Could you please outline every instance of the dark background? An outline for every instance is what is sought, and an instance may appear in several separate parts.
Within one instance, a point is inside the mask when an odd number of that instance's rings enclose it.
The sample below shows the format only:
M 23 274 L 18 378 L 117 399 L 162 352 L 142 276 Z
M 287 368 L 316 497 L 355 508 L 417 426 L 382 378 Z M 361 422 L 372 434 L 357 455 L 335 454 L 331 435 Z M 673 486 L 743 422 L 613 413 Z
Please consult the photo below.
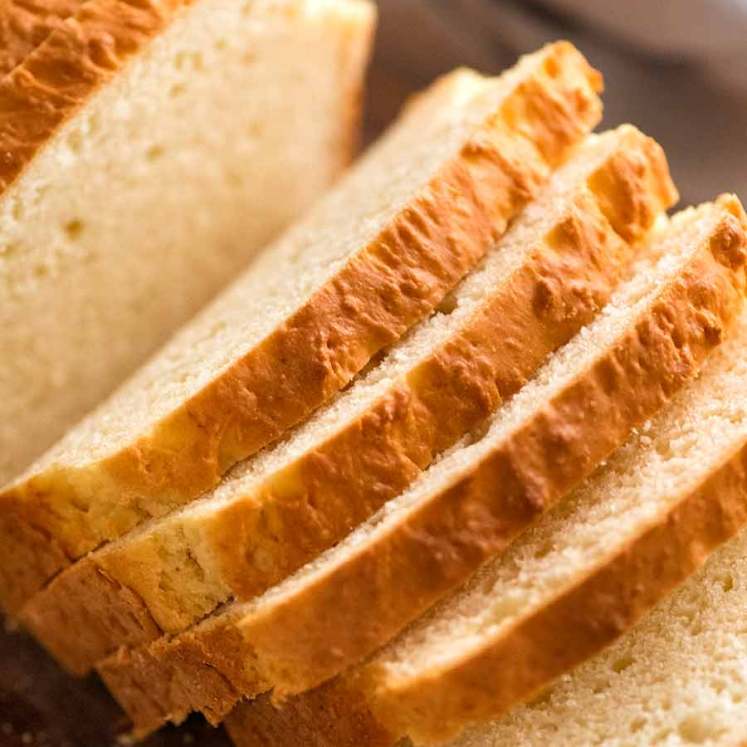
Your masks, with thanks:
M 568 12 L 575 0 L 547 0 L 552 5 L 514 0 L 381 0 L 381 23 L 367 100 L 366 141 L 384 128 L 410 93 L 424 86 L 438 74 L 463 64 L 493 73 L 511 64 L 518 54 L 538 48 L 543 42 L 563 37 L 573 40 L 605 74 L 607 82 L 605 126 L 630 120 L 663 143 L 686 202 L 706 199 L 723 190 L 747 192 L 747 101 L 741 80 L 725 80 L 709 69 L 709 44 L 721 30 L 679 16 L 658 18 L 659 28 L 643 27 L 634 33 L 626 26 L 636 18 L 605 18 L 605 23 L 578 12 Z M 79 682 L 67 678 L 25 636 L 0 633 L 0 747 L 108 747 L 127 729 L 127 721 L 95 680 Z M 196 718 L 181 729 L 166 730 L 148 742 L 148 747 L 160 747 L 195 744 L 206 747 L 229 744 L 220 731 L 211 730 Z M 677 0 L 668 5 L 682 10 L 703 5 Z M 616 7 L 641 7 L 641 0 L 629 4 L 617 1 Z M 743 60 L 733 59 L 737 72 Z M 660 8 L 668 3 L 650 3 Z

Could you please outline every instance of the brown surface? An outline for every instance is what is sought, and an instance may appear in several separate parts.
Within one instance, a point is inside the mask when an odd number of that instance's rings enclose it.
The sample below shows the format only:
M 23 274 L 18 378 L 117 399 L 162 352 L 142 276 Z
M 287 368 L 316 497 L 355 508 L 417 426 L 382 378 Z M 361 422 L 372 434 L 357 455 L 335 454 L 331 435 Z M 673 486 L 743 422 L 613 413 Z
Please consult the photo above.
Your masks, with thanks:
M 397 389 L 404 417 L 392 408 L 393 429 L 382 429 L 355 448 L 364 453 L 369 441 L 376 450 L 370 457 L 377 465 L 376 480 L 399 488 L 414 478 L 413 467 L 424 455 L 413 451 L 416 446 L 429 447 L 428 460 L 477 424 L 505 397 L 516 391 L 551 351 L 573 336 L 605 304 L 635 253 L 604 218 L 603 209 L 623 234 L 639 240 L 674 196 L 662 152 L 655 143 L 630 127 L 607 135 L 594 152 L 608 155 L 563 200 L 555 199 L 555 226 L 544 225 L 525 264 L 514 272 L 448 342 L 435 349 Z M 149 687 L 157 687 L 167 715 L 179 717 L 187 702 L 194 708 L 210 702 L 211 717 L 226 710 L 235 694 L 224 695 L 227 680 L 239 683 L 241 674 L 215 678 L 200 670 L 200 661 L 213 662 L 212 669 L 221 672 L 249 651 L 262 662 L 256 669 L 267 673 L 257 687 L 274 686 L 276 693 L 297 692 L 313 687 L 373 651 L 461 579 L 457 573 L 432 574 L 431 584 L 405 583 L 412 560 L 402 536 L 413 531 L 405 522 L 378 543 L 358 548 L 336 572 L 300 588 L 280 602 L 245 615 L 238 606 L 164 645 L 162 641 L 143 651 L 120 655 L 104 666 L 112 690 L 143 727 L 165 716 L 152 710 L 153 699 L 142 697 Z M 341 473 L 345 499 L 357 495 L 359 474 L 366 484 L 372 482 L 363 468 Z M 318 492 L 317 509 L 324 512 L 326 499 L 332 500 L 333 511 L 344 514 L 347 508 L 339 507 L 326 490 Z M 327 464 L 348 450 L 338 444 L 323 461 Z M 406 474 L 396 454 L 408 454 Z M 197 683 L 200 696 L 190 694 Z
M 84 0 L 5 0 L 0 7 L 0 76 L 7 74 L 41 43 L 70 16 L 80 8 Z
M 499 552 L 516 533 L 566 493 L 627 437 L 632 427 L 647 420 L 692 376 L 738 315 L 744 301 L 747 252 L 746 222 L 740 207 L 727 199 L 722 203 L 727 209 L 714 213 L 712 234 L 695 252 L 678 278 L 674 279 L 595 365 L 544 406 L 542 416 L 519 430 L 414 517 L 411 527 L 391 562 L 407 557 L 407 565 L 395 573 L 399 586 L 414 593 L 441 576 L 460 575 L 460 569 L 473 570 L 480 561 Z M 676 569 L 667 553 L 678 548 L 683 574 L 704 556 L 706 548 L 724 540 L 744 519 L 743 488 L 733 476 L 744 476 L 743 454 L 728 466 L 725 482 L 739 488 L 724 493 L 724 511 L 708 522 L 701 522 L 701 493 L 684 512 L 694 525 L 664 529 L 664 536 L 645 537 L 640 548 L 646 556 L 661 538 L 662 571 L 655 594 L 643 593 L 645 569 L 659 569 L 625 555 L 617 568 L 603 570 L 589 598 L 580 593 L 516 630 L 508 640 L 484 649 L 437 677 L 414 678 L 408 688 L 389 688 L 385 671 L 378 668 L 376 658 L 309 694 L 290 699 L 272 720 L 267 718 L 267 703 L 241 705 L 230 721 L 252 736 L 242 744 L 315 744 L 339 747 L 342 737 L 364 745 L 391 745 L 408 733 L 425 741 L 447 737 L 474 715 L 496 715 L 547 683 L 549 679 L 608 642 L 672 585 Z M 323 735 L 317 713 L 329 709 L 336 713 Z M 613 584 L 623 585 L 629 592 L 607 597 Z M 630 587 L 625 584 L 625 572 L 631 572 Z M 548 643 L 556 635 L 560 648 Z M 600 605 L 599 592 L 608 602 Z

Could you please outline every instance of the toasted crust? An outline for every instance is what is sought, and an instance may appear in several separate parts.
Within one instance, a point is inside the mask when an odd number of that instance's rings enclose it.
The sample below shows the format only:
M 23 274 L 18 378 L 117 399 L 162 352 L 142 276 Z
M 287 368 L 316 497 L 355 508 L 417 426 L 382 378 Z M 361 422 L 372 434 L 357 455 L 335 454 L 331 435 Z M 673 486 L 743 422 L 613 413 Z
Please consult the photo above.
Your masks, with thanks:
M 404 488 L 442 451 L 479 424 L 504 398 L 517 391 L 548 354 L 569 340 L 607 301 L 635 253 L 631 244 L 619 238 L 622 233 L 634 244 L 644 237 L 656 218 L 676 197 L 660 146 L 633 128 L 622 128 L 616 149 L 589 179 L 567 212 L 559 216 L 551 233 L 538 242 L 533 254 L 465 325 L 394 386 L 360 418 L 300 458 L 263 487 L 261 494 L 225 506 L 204 521 L 212 531 L 201 539 L 220 560 L 222 582 L 240 599 L 251 598 L 286 576 L 340 538 Z M 156 543 L 120 547 L 117 553 L 89 556 L 64 573 L 25 606 L 20 619 L 70 671 L 80 674 L 121 645 L 138 646 L 165 632 L 179 632 L 213 609 L 207 605 L 172 610 L 160 584 L 163 547 Z M 292 630 L 304 630 L 307 677 L 315 684 L 329 674 L 319 670 L 319 645 L 328 652 L 329 597 L 324 586 L 307 592 L 277 616 L 289 619 L 289 639 L 296 638 Z M 342 649 L 336 647 L 335 672 L 345 660 Z M 272 538 L 264 531 L 268 511 L 272 511 Z M 262 567 L 247 560 L 262 554 Z M 613 217 L 618 233 L 613 229 L 602 210 Z M 324 583 L 335 587 L 338 582 L 330 578 Z
M 536 692 L 554 678 L 616 638 L 671 589 L 702 564 L 710 551 L 736 533 L 747 521 L 747 442 L 725 457 L 723 464 L 612 560 L 596 569 L 556 602 L 516 626 L 506 635 L 494 640 L 488 636 L 480 650 L 432 676 L 409 680 L 405 686 L 390 682 L 375 660 L 287 703 L 274 713 L 268 698 L 238 707 L 227 723 L 235 744 L 392 746 L 405 734 L 418 743 L 439 743 L 453 736 L 470 720 L 494 717 Z M 567 421 L 567 416 L 586 408 L 605 415 L 588 426 L 605 430 L 621 416 L 645 416 L 644 410 L 669 396 L 720 338 L 735 316 L 744 296 L 744 263 L 747 258 L 747 236 L 727 217 L 678 282 L 674 283 L 646 320 L 641 319 L 612 357 L 586 383 L 578 382 L 569 394 L 547 408 L 546 423 L 555 425 L 537 432 L 535 444 L 542 443 L 558 469 L 554 480 L 566 486 L 569 466 L 579 461 L 567 448 L 574 443 L 590 446 L 589 453 L 597 452 L 597 436 Z M 444 557 L 480 542 L 464 542 L 464 533 L 450 546 L 445 516 L 436 516 L 426 535 Z M 488 484 L 473 476 L 471 485 L 456 488 L 453 499 L 469 504 L 504 472 L 497 470 Z M 626 378 L 632 386 L 625 385 L 627 405 L 610 408 L 609 392 L 616 391 Z M 531 453 L 520 448 L 514 458 L 536 461 Z M 425 542 L 417 541 L 424 553 L 435 556 Z M 459 507 L 459 516 L 470 517 L 469 507 Z M 428 584 L 426 573 L 416 583 Z M 651 354 L 656 371 L 648 367 Z
M 726 208 L 709 240 L 695 250 L 678 276 L 669 281 L 626 332 L 586 370 L 549 400 L 535 417 L 510 434 L 444 490 L 436 491 L 397 526 L 388 543 L 353 564 L 349 584 L 334 586 L 334 614 L 314 624 L 313 631 L 324 635 L 323 644 L 306 640 L 302 624 L 313 617 L 298 607 L 301 625 L 285 617 L 282 625 L 254 617 L 238 622 L 228 613 L 175 638 L 130 652 L 122 651 L 98 667 L 100 672 L 141 733 L 150 731 L 166 719 L 181 721 L 191 709 L 199 709 L 212 721 L 220 721 L 240 697 L 257 695 L 272 686 L 279 697 L 307 688 L 311 675 L 331 673 L 354 652 L 366 651 L 378 637 L 395 632 L 416 601 L 423 610 L 472 573 L 485 559 L 501 552 L 527 525 L 580 482 L 629 435 L 632 428 L 648 419 L 691 377 L 737 317 L 744 299 L 747 240 L 740 220 Z M 369 697 L 378 690 L 371 666 L 342 679 Z M 219 688 L 206 690 L 205 677 L 221 673 Z M 368 618 L 382 625 L 383 634 L 359 621 Z M 221 645 L 223 638 L 231 642 L 230 654 Z
M 149 517 L 161 515 L 212 488 L 228 468 L 273 440 L 344 386 L 374 355 L 429 312 L 476 263 L 513 215 L 533 196 L 553 168 L 599 117 L 599 76 L 570 44 L 558 43 L 538 53 L 535 72 L 517 85 L 496 114 L 481 126 L 458 153 L 371 244 L 357 252 L 336 275 L 276 331 L 137 441 L 110 457 L 81 468 L 54 467 L 24 479 L 0 493 L 0 603 L 11 615 L 56 573 L 99 544 L 119 536 Z M 84 94 L 105 80 L 166 22 L 149 3 L 140 2 L 112 18 L 110 1 L 102 1 L 54 34 L 12 76 L 12 117 L 0 118 L 0 139 L 23 120 L 35 125 L 0 166 L 0 183 L 7 184 L 55 126 L 78 106 Z M 90 502 L 109 507 L 95 522 L 85 509 Z
M 346 687 L 343 680 L 337 679 L 294 700 L 279 712 L 268 695 L 263 695 L 250 703 L 242 704 L 235 708 L 225 720 L 224 725 L 236 747 L 391 747 L 398 742 L 397 737 L 375 718 L 359 690 Z
M 35 1 L 21 0 L 6 0 L 0 8 L 0 76 L 7 75 L 18 65 L 69 17 L 77 11 L 85 0 L 39 0 Z

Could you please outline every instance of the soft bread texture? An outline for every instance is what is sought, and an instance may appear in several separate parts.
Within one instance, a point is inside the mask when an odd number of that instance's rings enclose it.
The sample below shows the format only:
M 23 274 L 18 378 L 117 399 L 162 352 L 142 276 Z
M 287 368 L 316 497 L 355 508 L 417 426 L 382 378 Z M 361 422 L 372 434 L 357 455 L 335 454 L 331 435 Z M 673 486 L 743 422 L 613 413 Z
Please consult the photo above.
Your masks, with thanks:
M 474 727 L 450 747 L 485 747 L 559 745 L 587 745 L 591 747 L 737 747 L 747 744 L 747 637 L 744 623 L 747 606 L 747 531 L 716 552 L 696 575 L 659 606 L 633 630 L 599 656 L 566 675 L 536 701 L 491 724 Z M 744 492 L 744 462 L 741 485 Z
M 119 646 L 141 644 L 164 632 L 176 634 L 232 597 L 250 600 L 336 542 L 407 486 L 441 452 L 479 424 L 501 401 L 515 392 L 551 352 L 569 340 L 607 302 L 619 279 L 626 274 L 637 246 L 676 197 L 663 153 L 657 144 L 628 125 L 582 144 L 470 277 L 449 295 L 448 310 L 433 316 L 387 353 L 382 362 L 281 445 L 236 469 L 212 496 L 103 548 L 66 571 L 26 605 L 20 619 L 70 670 L 80 674 Z
M 389 503 L 372 522 L 374 532 L 396 537 L 390 552 L 363 553 L 369 561 L 347 586 L 339 584 L 334 616 L 325 632 L 327 645 L 312 648 L 329 658 L 311 662 L 317 673 L 334 662 L 336 650 L 355 647 L 360 611 L 386 625 L 391 605 L 411 604 L 407 597 L 420 597 L 427 606 L 476 569 L 484 559 L 500 552 L 534 519 L 593 471 L 594 467 L 693 376 L 738 313 L 743 300 L 745 251 L 741 207 L 736 200 L 724 198 L 719 205 L 711 204 L 678 217 L 654 251 L 667 253 L 656 265 L 646 265 L 621 288 L 599 318 L 550 359 L 539 375 L 491 419 L 485 435 L 473 444 L 452 450 L 399 498 Z M 138 731 L 147 732 L 167 717 L 179 721 L 191 709 L 200 709 L 213 721 L 220 720 L 241 695 L 251 696 L 274 687 L 276 699 L 307 687 L 306 641 L 300 625 L 289 630 L 239 608 L 237 613 L 214 617 L 172 640 L 115 656 L 98 667 L 108 686 L 130 714 Z M 365 702 L 377 688 L 369 666 L 332 686 L 332 699 L 350 691 Z M 279 713 L 277 723 L 296 723 L 296 711 L 313 713 L 300 698 L 287 704 L 288 718 Z M 360 539 L 372 531 L 370 524 L 347 539 L 347 550 L 354 556 Z M 359 718 L 358 710 L 334 720 L 342 729 Z M 286 590 L 269 590 L 264 608 L 273 610 L 273 598 Z M 337 733 L 328 742 L 336 745 Z
M 150 517 L 162 515 L 211 488 L 230 467 L 274 439 L 338 391 L 380 350 L 429 313 L 478 260 L 599 117 L 599 77 L 571 45 L 558 43 L 528 57 L 499 79 L 487 80 L 465 71 L 451 75 L 411 106 L 401 122 L 328 195 L 311 214 L 274 245 L 231 288 L 181 332 L 123 388 L 0 495 L 0 595 L 4 609 L 13 612 L 59 570 L 98 545 L 121 535 Z
M 0 375 L 0 483 L 6 483 L 112 389 L 243 267 L 256 250 L 314 201 L 347 164 L 357 128 L 356 114 L 373 21 L 372 8 L 354 0 L 216 0 L 153 2 L 98 1 L 67 4 L 13 3 L 4 8 L 6 48 L 2 62 L 7 73 L 0 81 L 0 224 L 0 350 L 4 363 Z

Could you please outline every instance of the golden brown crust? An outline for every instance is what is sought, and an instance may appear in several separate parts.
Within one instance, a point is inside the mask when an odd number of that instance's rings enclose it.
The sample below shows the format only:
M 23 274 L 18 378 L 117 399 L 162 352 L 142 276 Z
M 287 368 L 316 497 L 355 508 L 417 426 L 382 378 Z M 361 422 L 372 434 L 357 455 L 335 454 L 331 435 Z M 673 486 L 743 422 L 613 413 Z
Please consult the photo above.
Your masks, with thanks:
M 214 726 L 219 724 L 243 694 L 251 696 L 268 691 L 272 685 L 261 673 L 254 650 L 236 625 L 218 625 L 208 629 L 201 629 L 198 635 L 183 635 L 171 641 L 160 639 L 150 646 L 129 652 L 123 649 L 101 665 L 100 672 L 115 698 L 130 716 L 136 737 L 143 737 L 159 728 L 166 722 L 181 723 L 191 712 L 201 710 Z
M 606 303 L 633 256 L 632 248 L 611 231 L 599 211 L 595 196 L 584 193 L 558 224 L 547 246 L 539 245 L 531 259 L 511 276 L 491 301 L 466 326 L 414 370 L 357 424 L 357 430 L 345 431 L 320 449 L 315 458 L 298 463 L 267 486 L 267 494 L 258 496 L 260 511 L 235 503 L 211 525 L 210 543 L 219 550 L 221 575 L 239 599 L 250 599 L 282 579 L 342 537 L 377 510 L 385 501 L 401 492 L 432 459 L 481 422 L 503 400 L 518 390 L 550 353 L 568 341 Z M 658 214 L 672 203 L 675 195 L 659 145 L 635 132 L 628 154 L 618 153 L 615 185 L 626 184 L 636 193 L 636 205 L 645 207 L 629 214 L 624 222 L 626 235 L 636 242 L 648 232 Z M 260 531 L 260 519 L 272 525 L 272 537 Z M 248 549 L 258 561 L 247 565 Z M 663 183 L 653 175 L 663 169 Z M 644 152 L 652 159 L 646 164 Z
M 320 610 L 300 605 L 293 610 L 300 618 L 298 628 L 292 615 L 265 620 L 236 612 L 218 617 L 173 639 L 119 655 L 98 667 L 108 685 L 142 733 L 157 727 L 165 717 L 180 720 L 196 705 L 212 720 L 219 721 L 240 697 L 258 695 L 271 682 L 278 697 L 298 692 L 314 683 L 314 676 L 329 676 L 357 653 L 369 653 L 372 642 L 398 630 L 416 605 L 425 609 L 466 578 L 486 559 L 500 553 L 521 531 L 583 479 L 628 436 L 632 428 L 650 418 L 695 372 L 739 314 L 744 297 L 747 238 L 739 220 L 725 210 L 706 243 L 695 251 L 681 271 L 655 296 L 627 331 L 584 372 L 553 396 L 535 416 L 507 436 L 447 488 L 433 493 L 395 527 L 390 540 L 351 566 L 351 578 L 341 577 L 333 589 L 332 613 L 313 623 L 311 639 L 302 627 Z M 241 633 L 240 663 L 225 671 L 221 689 L 204 709 L 198 702 L 204 693 L 198 666 L 213 673 L 224 657 L 214 643 L 238 629 Z M 137 694 L 159 679 L 168 699 L 159 702 L 160 714 L 145 708 Z M 352 680 L 366 692 L 376 692 L 374 671 L 370 666 Z M 360 621 L 367 619 L 381 624 L 381 631 Z M 190 661 L 189 673 L 184 672 L 183 660 Z
M 442 451 L 475 427 L 507 397 L 516 391 L 550 353 L 569 340 L 607 301 L 633 257 L 634 249 L 616 234 L 599 208 L 610 203 L 609 195 L 628 190 L 636 199 L 617 209 L 619 229 L 637 243 L 675 196 L 661 148 L 636 130 L 625 128 L 618 135 L 617 148 L 598 169 L 608 174 L 607 184 L 595 194 L 581 184 L 567 212 L 560 214 L 548 237 L 539 237 L 534 252 L 463 326 L 396 384 L 362 416 L 269 480 L 261 491 L 227 504 L 204 518 L 201 547 L 209 546 L 220 564 L 222 582 L 238 599 L 249 599 L 273 585 L 338 540 L 402 490 Z M 145 643 L 169 620 L 165 632 L 179 632 L 212 610 L 222 599 L 213 597 L 172 611 L 173 601 L 163 593 L 158 567 L 164 563 L 162 542 L 131 544 L 100 558 L 93 554 L 62 574 L 25 606 L 20 619 L 70 671 L 80 674 L 121 645 L 133 646 Z M 307 643 L 316 623 L 327 618 L 323 608 L 330 601 L 325 595 L 319 611 L 309 598 L 291 618 L 302 627 Z M 309 668 L 309 678 L 319 678 L 317 667 Z M 325 648 L 326 628 L 316 642 Z M 614 161 L 614 175 L 607 166 Z M 598 183 L 595 173 L 588 181 Z
M 507 122 L 499 116 L 487 121 L 371 245 L 357 252 L 339 273 L 271 335 L 135 443 L 107 459 L 77 470 L 58 468 L 36 474 L 0 494 L 0 602 L 12 614 L 57 571 L 106 540 L 118 537 L 149 516 L 158 516 L 212 488 L 229 467 L 278 437 L 345 385 L 378 350 L 396 340 L 408 327 L 429 313 L 458 280 L 470 270 L 513 215 L 536 193 L 550 171 L 599 118 L 599 102 L 591 87 L 598 84 L 597 75 L 569 44 L 556 44 L 541 52 L 538 61 L 555 63 L 552 77 L 540 66 L 508 96 L 502 107 L 523 112 L 525 118 Z M 13 111 L 3 115 L 0 86 L 0 135 L 27 120 L 38 124 L 0 167 L 0 180 L 9 180 L 45 136 L 50 121 L 58 121 L 91 85 L 107 78 L 124 57 L 131 55 L 163 20 L 152 17 L 151 6 L 140 1 L 113 30 L 101 9 L 89 12 L 91 23 L 65 24 L 76 33 L 54 33 L 14 76 L 19 84 Z M 44 574 L 35 574 L 26 565 L 29 554 L 35 555 Z M 109 506 L 93 521 L 88 505 Z M 48 90 L 63 90 L 51 99 Z M 61 63 L 50 67 L 50 57 Z
M 352 733 L 351 743 L 391 747 L 405 733 L 419 743 L 436 743 L 448 738 L 472 720 L 496 717 L 516 703 L 525 700 L 559 674 L 596 652 L 632 625 L 654 603 L 696 569 L 714 549 L 747 522 L 747 443 L 741 442 L 725 459 L 723 465 L 609 562 L 593 570 L 571 590 L 497 640 L 487 639 L 481 649 L 436 676 L 416 679 L 401 687 L 388 683 L 386 673 L 373 662 L 287 703 L 272 716 L 266 701 L 240 706 L 227 724 L 238 745 L 247 744 L 245 733 L 258 745 L 271 736 L 276 744 L 338 745 L 337 735 Z M 648 321 L 641 320 L 608 365 L 597 366 L 592 387 L 575 387 L 548 410 L 544 436 L 538 432 L 535 444 L 543 443 L 559 468 L 555 480 L 564 485 L 562 474 L 577 458 L 567 459 L 568 445 L 580 438 L 564 416 L 586 406 L 601 414 L 594 426 L 614 422 L 626 409 L 598 408 L 606 391 L 616 391 L 634 373 L 627 395 L 628 414 L 644 415 L 638 398 L 646 399 L 653 380 L 665 400 L 719 339 L 743 300 L 747 238 L 735 221 L 725 219 L 712 234 L 710 245 L 695 258 L 681 282 L 676 283 L 659 303 Z M 470 546 L 446 543 L 445 517 L 437 517 L 438 523 L 424 533 L 439 552 L 428 551 L 428 542 L 416 542 L 430 557 L 448 556 Z M 470 494 L 486 490 L 501 475 L 499 470 L 489 483 L 458 490 L 455 498 L 470 503 Z M 524 459 L 535 460 L 530 452 L 517 449 L 515 463 L 525 465 Z M 334 724 L 317 715 L 334 708 Z M 660 363 L 651 368 L 648 359 L 652 352 Z M 459 515 L 469 517 L 469 508 L 460 508 Z M 536 495 L 546 501 L 546 487 Z M 356 724 L 365 724 L 361 731 L 353 731 Z M 417 584 L 428 583 L 426 573 Z
M 18 65 L 70 16 L 77 12 L 85 0 L 4 0 L 0 5 L 0 77 L 8 74 Z

